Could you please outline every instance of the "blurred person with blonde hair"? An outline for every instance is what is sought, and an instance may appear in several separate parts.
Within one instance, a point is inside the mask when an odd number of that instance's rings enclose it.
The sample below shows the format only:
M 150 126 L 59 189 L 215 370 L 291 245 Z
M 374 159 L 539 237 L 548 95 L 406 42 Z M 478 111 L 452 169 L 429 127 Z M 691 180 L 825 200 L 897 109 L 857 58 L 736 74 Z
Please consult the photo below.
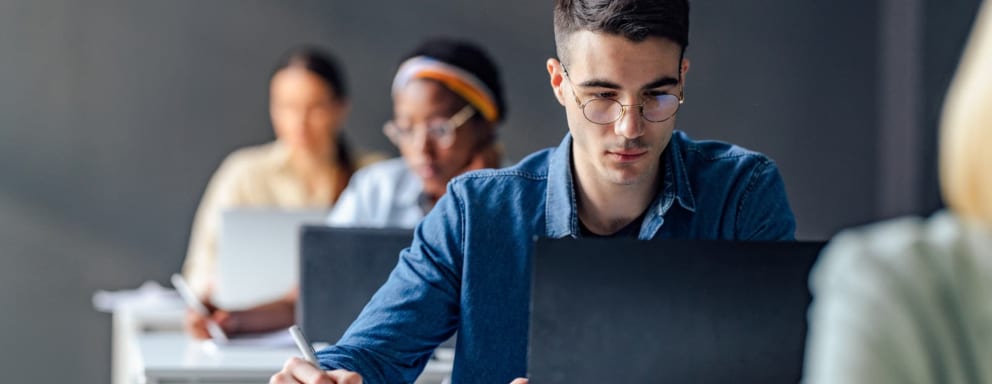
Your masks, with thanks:
M 992 3 L 984 2 L 944 107 L 940 139 L 940 183 L 949 211 L 937 213 L 929 219 L 904 218 L 844 232 L 835 237 L 824 253 L 810 282 L 814 293 L 806 360 L 806 381 L 812 383 L 969 383 L 992 382 L 992 151 L 988 147 L 992 142 Z

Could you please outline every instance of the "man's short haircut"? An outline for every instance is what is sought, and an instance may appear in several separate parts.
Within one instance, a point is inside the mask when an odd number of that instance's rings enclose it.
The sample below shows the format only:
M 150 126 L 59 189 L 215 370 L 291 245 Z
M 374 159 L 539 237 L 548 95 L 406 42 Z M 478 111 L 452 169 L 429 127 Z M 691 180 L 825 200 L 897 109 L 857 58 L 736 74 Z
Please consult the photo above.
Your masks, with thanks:
M 555 0 L 554 13 L 554 23 L 557 52 L 561 60 L 566 60 L 565 44 L 569 36 L 576 32 L 584 30 L 619 35 L 638 43 L 650 37 L 659 37 L 666 38 L 680 45 L 683 53 L 688 45 L 689 19 L 689 7 L 688 0 Z

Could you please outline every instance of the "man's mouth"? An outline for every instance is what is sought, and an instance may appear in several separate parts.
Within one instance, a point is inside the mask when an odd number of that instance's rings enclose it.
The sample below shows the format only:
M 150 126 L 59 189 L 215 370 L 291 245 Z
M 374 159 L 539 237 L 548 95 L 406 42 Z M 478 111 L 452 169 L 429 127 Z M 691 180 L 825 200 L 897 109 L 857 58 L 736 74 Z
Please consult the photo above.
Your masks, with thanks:
M 637 161 L 644 157 L 648 152 L 647 150 L 643 149 L 625 149 L 621 150 L 612 150 L 607 152 L 607 156 L 612 159 L 619 162 L 624 163 Z

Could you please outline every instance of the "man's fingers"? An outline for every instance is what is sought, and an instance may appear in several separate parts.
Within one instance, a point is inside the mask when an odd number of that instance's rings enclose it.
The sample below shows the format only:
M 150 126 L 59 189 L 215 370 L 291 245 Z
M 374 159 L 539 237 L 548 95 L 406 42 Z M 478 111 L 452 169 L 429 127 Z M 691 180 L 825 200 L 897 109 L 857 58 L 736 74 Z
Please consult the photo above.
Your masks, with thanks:
M 362 384 L 362 377 L 357 373 L 344 370 L 324 371 L 308 362 L 298 357 L 293 357 L 284 364 L 282 371 L 272 376 L 269 383 L 273 384 Z
M 524 378 L 518 378 L 514 380 L 509 384 L 528 384 L 528 379 Z
M 327 372 L 327 375 L 334 379 L 335 384 L 362 384 L 363 382 L 362 377 L 358 374 L 354 372 L 343 370 L 336 370 Z
M 324 371 L 303 359 L 297 357 L 293 357 L 286 363 L 283 371 L 288 372 L 297 380 L 302 383 L 311 384 L 337 384 L 328 374 L 327 376 Z
M 299 381 L 293 378 L 292 375 L 285 371 L 280 371 L 282 372 L 277 373 L 270 378 L 269 384 L 299 384 Z

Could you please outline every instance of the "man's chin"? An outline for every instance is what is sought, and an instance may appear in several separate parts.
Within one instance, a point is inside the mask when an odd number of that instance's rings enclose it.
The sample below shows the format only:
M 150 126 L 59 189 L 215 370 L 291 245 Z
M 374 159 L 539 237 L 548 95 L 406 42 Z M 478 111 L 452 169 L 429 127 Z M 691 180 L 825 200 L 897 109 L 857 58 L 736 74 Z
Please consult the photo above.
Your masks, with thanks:
M 619 185 L 634 185 L 642 182 L 645 178 L 645 172 L 643 168 L 629 165 L 623 166 L 613 166 L 608 171 L 606 177 L 611 183 Z

